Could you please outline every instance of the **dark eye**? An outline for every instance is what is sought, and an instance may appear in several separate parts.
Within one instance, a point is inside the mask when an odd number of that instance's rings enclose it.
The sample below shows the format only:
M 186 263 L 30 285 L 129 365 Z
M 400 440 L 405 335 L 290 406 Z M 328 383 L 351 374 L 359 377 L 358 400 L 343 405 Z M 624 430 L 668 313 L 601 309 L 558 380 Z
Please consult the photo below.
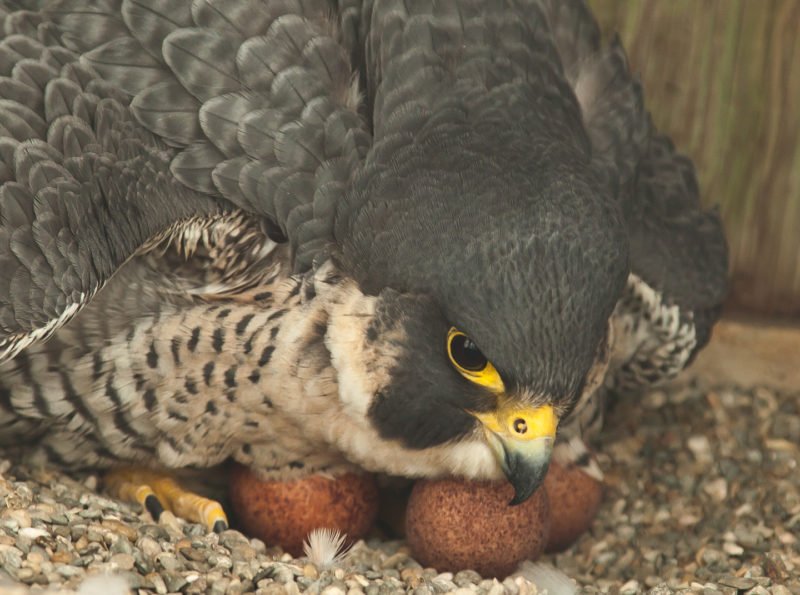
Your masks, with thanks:
M 502 393 L 505 389 L 504 384 L 498 372 L 466 334 L 457 330 L 454 326 L 448 330 L 447 341 L 447 352 L 451 362 L 458 372 L 470 381 L 483 386 L 497 393 Z
M 479 372 L 486 368 L 488 361 L 473 342 L 464 333 L 453 333 L 450 338 L 450 353 L 452 358 L 457 365 L 466 370 L 472 372 Z

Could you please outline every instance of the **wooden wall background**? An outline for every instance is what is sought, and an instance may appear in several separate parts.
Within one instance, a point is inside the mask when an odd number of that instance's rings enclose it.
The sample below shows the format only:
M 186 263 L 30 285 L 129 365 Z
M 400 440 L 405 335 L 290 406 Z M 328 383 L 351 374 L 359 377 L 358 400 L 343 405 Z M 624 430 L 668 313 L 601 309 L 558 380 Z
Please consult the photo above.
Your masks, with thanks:
M 706 205 L 719 204 L 731 248 L 732 289 L 729 307 L 765 313 L 800 316 L 800 0 L 589 0 L 606 37 L 618 31 L 628 52 L 632 71 L 641 73 L 646 100 L 657 127 L 671 134 L 679 148 L 694 158 Z

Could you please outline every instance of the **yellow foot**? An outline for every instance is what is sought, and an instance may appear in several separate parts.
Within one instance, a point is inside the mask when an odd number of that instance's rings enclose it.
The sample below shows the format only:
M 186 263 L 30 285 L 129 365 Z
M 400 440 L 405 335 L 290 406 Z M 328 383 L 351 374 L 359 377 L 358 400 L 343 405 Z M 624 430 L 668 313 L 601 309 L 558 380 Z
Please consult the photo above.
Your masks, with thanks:
M 112 494 L 122 499 L 141 503 L 157 522 L 163 510 L 169 510 L 174 514 L 190 521 L 202 523 L 210 530 L 219 533 L 229 528 L 227 518 L 221 506 L 218 502 L 185 490 L 166 472 L 160 472 L 138 467 L 124 467 L 108 472 L 104 478 L 107 490 Z

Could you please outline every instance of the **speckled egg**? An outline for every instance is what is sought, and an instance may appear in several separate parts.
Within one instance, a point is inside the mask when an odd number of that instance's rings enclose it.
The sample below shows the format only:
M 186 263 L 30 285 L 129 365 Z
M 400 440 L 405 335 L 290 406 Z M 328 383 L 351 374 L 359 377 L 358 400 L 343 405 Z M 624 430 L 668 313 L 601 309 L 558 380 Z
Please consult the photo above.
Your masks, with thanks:
M 410 496 L 406 513 L 406 534 L 412 554 L 421 564 L 433 567 L 440 571 L 475 570 L 485 577 L 503 578 L 515 570 L 519 562 L 525 559 L 536 559 L 541 555 L 548 540 L 550 517 L 547 493 L 542 488 L 525 502 L 516 506 L 508 506 L 515 492 L 507 481 L 479 482 L 454 478 L 435 480 L 421 480 L 416 483 Z
M 230 480 L 230 499 L 240 529 L 247 534 L 260 538 L 268 545 L 279 545 L 294 556 L 302 555 L 304 541 L 308 533 L 316 528 L 332 528 L 347 534 L 349 543 L 363 537 L 372 526 L 377 512 L 378 493 L 374 475 L 347 473 L 333 479 L 316 475 L 293 481 L 264 481 L 258 478 L 245 466 L 235 465 L 231 471 Z
M 543 485 L 549 496 L 551 519 L 550 537 L 546 548 L 546 552 L 559 552 L 567 548 L 582 534 L 586 531 L 596 515 L 602 500 L 603 484 L 582 471 L 578 466 L 563 467 L 552 460 Z

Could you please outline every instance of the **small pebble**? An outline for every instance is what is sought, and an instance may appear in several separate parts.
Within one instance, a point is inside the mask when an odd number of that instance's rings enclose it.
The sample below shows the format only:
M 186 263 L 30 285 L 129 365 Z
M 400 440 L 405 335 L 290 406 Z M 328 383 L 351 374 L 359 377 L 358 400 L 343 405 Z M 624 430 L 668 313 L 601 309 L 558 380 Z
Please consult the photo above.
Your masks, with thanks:
M 136 542 L 136 546 L 147 556 L 154 557 L 162 552 L 162 548 L 159 541 L 151 537 L 145 535 L 145 536 L 139 538 Z
M 758 582 L 751 578 L 730 576 L 719 577 L 718 582 L 722 585 L 735 588 L 739 590 L 745 590 L 750 589 L 756 586 Z
M 136 530 L 128 525 L 112 519 L 107 519 L 102 522 L 103 527 L 109 530 L 122 535 L 132 542 L 136 541 L 138 535 Z
M 288 592 L 287 588 L 281 584 L 275 583 L 271 583 L 262 588 L 259 589 L 257 593 L 260 595 L 286 595 Z
M 543 558 L 579 584 L 581 595 L 615 592 L 623 595 L 649 591 L 653 595 L 700 593 L 710 595 L 800 595 L 800 475 L 797 471 L 796 454 L 786 443 L 796 439 L 799 395 L 759 389 L 757 403 L 753 392 L 725 386 L 710 396 L 693 387 L 677 390 L 667 387 L 639 400 L 621 401 L 607 416 L 606 428 L 628 428 L 627 432 L 600 432 L 596 442 L 599 464 L 606 474 L 607 498 L 588 533 L 565 553 Z M 8 507 L 0 510 L 0 565 L 16 584 L 35 592 L 47 583 L 55 589 L 77 590 L 88 575 L 112 568 L 143 593 L 206 593 L 228 595 L 247 592 L 320 595 L 478 593 L 485 595 L 533 595 L 535 587 L 520 576 L 492 582 L 468 570 L 449 574 L 422 568 L 409 555 L 404 541 L 375 539 L 357 544 L 340 567 L 322 572 L 304 559 L 296 560 L 276 547 L 232 530 L 219 535 L 206 533 L 201 525 L 179 521 L 163 526 L 155 525 L 140 505 L 118 502 L 84 488 L 82 476 L 47 472 L 47 479 L 0 453 L 0 496 Z M 718 422 L 724 412 L 726 423 Z
M 73 556 L 66 551 L 60 550 L 53 553 L 51 557 L 51 562 L 56 563 L 61 563 L 66 564 L 70 563 Z
M 742 556 L 745 551 L 742 547 L 735 543 L 731 542 L 725 542 L 722 547 L 723 551 L 729 555 L 734 556 Z
M 711 450 L 710 440 L 704 435 L 692 435 L 687 442 L 687 446 L 699 463 L 709 463 L 713 462 L 713 456 Z
M 178 571 L 184 569 L 184 564 L 173 554 L 168 552 L 164 552 L 157 555 L 155 560 L 163 569 L 170 571 Z
M 134 567 L 135 559 L 133 555 L 122 553 L 113 555 L 110 559 L 110 562 L 115 565 L 122 570 L 130 570 Z
M 32 520 L 30 515 L 26 510 L 20 509 L 12 509 L 8 508 L 0 512 L 0 520 L 4 521 L 13 521 L 9 523 L 3 522 L 3 526 L 12 527 L 14 531 L 18 531 L 21 527 L 22 529 L 31 527 Z

